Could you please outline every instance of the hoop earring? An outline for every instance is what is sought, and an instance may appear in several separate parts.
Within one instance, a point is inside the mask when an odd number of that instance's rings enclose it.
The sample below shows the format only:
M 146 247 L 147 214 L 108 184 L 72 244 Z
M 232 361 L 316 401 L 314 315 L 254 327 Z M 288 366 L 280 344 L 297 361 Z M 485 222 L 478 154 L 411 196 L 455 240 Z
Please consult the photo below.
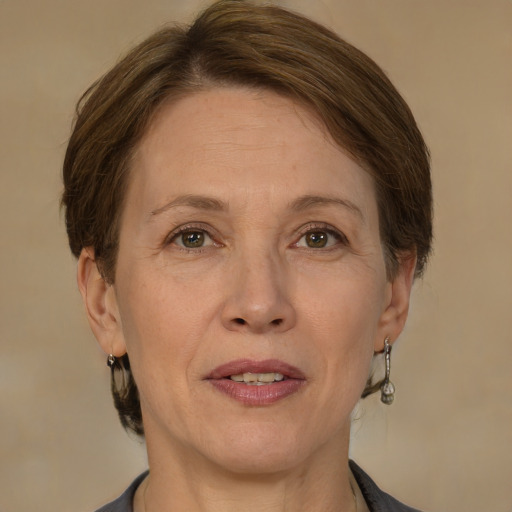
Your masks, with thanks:
M 385 377 L 380 387 L 381 391 L 381 400 L 385 405 L 390 405 L 394 402 L 395 387 L 390 380 L 390 367 L 391 351 L 392 347 L 389 343 L 389 337 L 386 338 L 384 342 L 385 348 L 384 347 L 385 365 Z
M 113 354 L 109 354 L 107 358 L 107 365 L 109 368 L 113 368 L 116 363 L 116 358 Z

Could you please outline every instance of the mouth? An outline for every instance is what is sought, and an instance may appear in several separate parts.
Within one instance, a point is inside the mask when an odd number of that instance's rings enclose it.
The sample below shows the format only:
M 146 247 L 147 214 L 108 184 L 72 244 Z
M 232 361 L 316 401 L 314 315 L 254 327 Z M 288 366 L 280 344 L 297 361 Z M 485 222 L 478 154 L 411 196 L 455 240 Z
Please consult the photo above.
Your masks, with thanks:
M 282 374 L 277 372 L 261 373 L 257 373 L 245 372 L 245 373 L 233 375 L 229 376 L 229 379 L 235 382 L 242 382 L 247 385 L 254 385 L 258 386 L 271 384 L 275 382 L 279 382 L 289 379 Z
M 228 362 L 218 367 L 205 378 L 214 388 L 244 405 L 267 405 L 285 398 L 297 392 L 305 384 L 306 380 L 304 373 L 294 366 L 279 360 L 271 360 L 257 361 L 245 359 Z

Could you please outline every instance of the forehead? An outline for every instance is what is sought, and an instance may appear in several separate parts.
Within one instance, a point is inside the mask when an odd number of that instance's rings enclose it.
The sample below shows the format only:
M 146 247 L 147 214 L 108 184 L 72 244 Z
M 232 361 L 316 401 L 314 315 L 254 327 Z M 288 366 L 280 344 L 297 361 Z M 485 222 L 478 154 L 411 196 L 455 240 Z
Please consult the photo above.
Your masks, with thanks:
M 336 151 L 342 150 L 332 140 L 324 124 L 311 110 L 294 100 L 266 89 L 240 87 L 218 87 L 191 93 L 177 99 L 171 98 L 162 104 L 155 114 L 139 144 L 137 155 L 152 153 L 157 145 L 161 149 L 164 144 L 168 150 L 185 152 L 191 149 L 198 150 L 200 145 L 206 150 L 221 149 L 223 145 L 235 147 L 240 144 L 240 150 L 251 150 L 266 149 L 269 145 L 275 149 L 279 147 L 299 149 L 295 142 L 314 139 L 332 145 L 332 149 Z M 267 141 L 263 136 L 268 133 Z M 280 130 L 283 136 L 277 136 Z
M 343 188 L 351 195 L 363 195 L 373 190 L 372 180 L 331 138 L 322 122 L 307 109 L 290 99 L 269 91 L 240 88 L 217 88 L 191 94 L 179 99 L 164 103 L 154 117 L 138 146 L 132 162 L 131 190 L 136 189 L 138 196 L 143 196 L 157 202 L 166 199 L 173 195 L 217 192 L 226 196 L 248 194 L 253 197 L 274 195 L 283 198 L 288 194 L 319 194 Z

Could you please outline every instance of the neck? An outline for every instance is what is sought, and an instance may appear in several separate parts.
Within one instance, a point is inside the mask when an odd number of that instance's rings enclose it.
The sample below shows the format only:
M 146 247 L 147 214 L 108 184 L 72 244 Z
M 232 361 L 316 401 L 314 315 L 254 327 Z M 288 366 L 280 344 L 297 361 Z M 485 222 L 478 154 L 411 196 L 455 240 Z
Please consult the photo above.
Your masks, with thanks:
M 148 438 L 148 454 L 150 475 L 136 495 L 135 512 L 152 512 L 160 510 L 186 510 L 192 512 L 229 512 L 243 510 L 247 512 L 355 512 L 354 495 L 350 481 L 350 471 L 348 465 L 348 437 L 344 436 L 319 448 L 315 454 L 292 467 L 285 467 L 279 471 L 243 470 L 230 470 L 178 445 L 163 451 L 161 443 L 152 443 L 151 434 Z

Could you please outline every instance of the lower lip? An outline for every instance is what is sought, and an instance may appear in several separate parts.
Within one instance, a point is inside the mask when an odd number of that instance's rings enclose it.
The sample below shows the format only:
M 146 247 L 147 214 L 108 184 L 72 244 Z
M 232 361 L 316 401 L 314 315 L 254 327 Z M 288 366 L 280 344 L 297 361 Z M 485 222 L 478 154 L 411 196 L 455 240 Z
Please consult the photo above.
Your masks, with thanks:
M 210 379 L 209 381 L 214 387 L 228 396 L 246 405 L 251 405 L 255 406 L 271 404 L 287 397 L 295 393 L 304 385 L 305 381 L 300 379 L 288 379 L 270 384 L 260 385 L 249 385 L 224 378 L 222 379 Z

